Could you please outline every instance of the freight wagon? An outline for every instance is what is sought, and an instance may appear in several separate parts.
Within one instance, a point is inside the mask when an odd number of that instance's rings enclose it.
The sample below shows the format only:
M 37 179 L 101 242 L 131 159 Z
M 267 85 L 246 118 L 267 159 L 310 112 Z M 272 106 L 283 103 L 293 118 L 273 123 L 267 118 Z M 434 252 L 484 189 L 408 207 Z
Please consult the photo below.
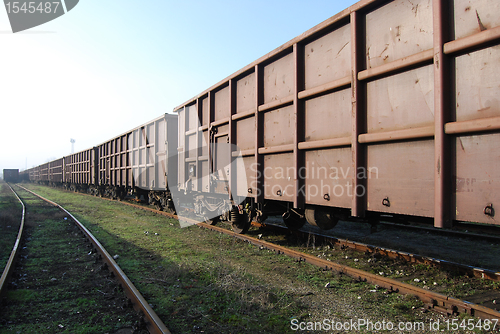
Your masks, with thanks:
M 5 182 L 9 182 L 14 183 L 18 182 L 19 178 L 19 169 L 3 169 L 3 178 Z
M 49 184 L 54 185 L 62 184 L 64 181 L 63 176 L 64 178 L 64 166 L 65 158 L 63 157 L 47 163 L 47 179 L 49 183 Z
M 44 183 L 48 184 L 49 182 L 49 164 L 48 162 L 39 166 L 38 171 L 38 181 Z
M 90 192 L 92 188 L 94 190 L 97 183 L 97 157 L 96 148 L 93 147 L 70 155 L 63 158 L 64 160 L 64 175 L 63 179 L 64 187 L 71 190 L 75 191 Z
M 122 198 L 127 194 L 132 194 L 139 198 L 141 197 L 148 198 L 149 204 L 154 204 L 160 209 L 165 208 L 170 211 L 175 212 L 170 192 L 170 185 L 167 179 L 177 180 L 177 115 L 165 114 L 160 117 L 101 144 L 96 147 L 96 154 L 98 158 L 97 191 L 100 195 L 115 198 Z
M 348 8 L 259 59 L 174 109 L 179 115 L 179 190 L 192 194 L 193 206 L 202 217 L 230 220 L 237 231 L 245 231 L 251 218 L 263 219 L 270 214 L 282 214 L 288 227 L 297 228 L 306 222 L 326 229 L 331 228 L 342 218 L 419 217 L 431 219 L 435 227 L 451 227 L 457 220 L 499 225 L 495 210 L 500 204 L 500 5 L 497 0 L 424 0 L 404 1 L 364 0 Z
M 175 187 L 177 180 L 177 141 L 178 137 L 177 122 L 177 115 L 165 114 L 160 117 L 111 139 L 99 145 L 41 165 L 27 170 L 30 181 L 55 186 L 62 186 L 69 190 L 87 192 L 95 195 L 123 199 L 127 194 L 146 199 L 157 208 L 175 212 L 168 179 L 172 180 Z
M 36 166 L 28 170 L 29 176 L 29 180 L 32 182 L 39 182 L 40 180 L 40 166 Z
M 25 179 L 32 182 L 36 182 L 43 183 L 49 185 L 59 185 L 63 183 L 64 177 L 64 164 L 65 158 L 63 157 L 43 164 L 39 166 L 28 169 L 23 172 Z
M 19 172 L 19 177 L 18 182 L 29 182 L 29 170 L 24 170 Z

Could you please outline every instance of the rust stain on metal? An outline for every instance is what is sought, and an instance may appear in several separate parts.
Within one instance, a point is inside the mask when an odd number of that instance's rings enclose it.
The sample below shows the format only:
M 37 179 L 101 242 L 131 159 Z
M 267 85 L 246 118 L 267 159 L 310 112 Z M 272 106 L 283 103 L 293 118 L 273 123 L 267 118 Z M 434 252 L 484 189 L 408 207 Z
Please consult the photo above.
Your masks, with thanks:
M 386 44 L 384 50 L 380 53 L 379 57 L 381 57 L 384 52 L 388 50 L 389 44 Z
M 419 4 L 418 4 L 412 8 L 412 11 L 416 12 L 415 13 L 415 17 L 417 17 L 418 12 L 418 8 Z
M 476 111 L 480 112 L 483 112 L 488 110 L 492 108 L 489 106 L 478 110 Z
M 465 149 L 461 138 L 459 137 L 458 136 L 459 141 L 462 151 L 466 152 L 465 151 Z
M 370 63 L 371 59 L 370 54 L 370 46 L 368 46 L 367 49 L 366 53 L 367 61 L 367 68 L 371 68 L 372 67 Z
M 481 31 L 487 30 L 487 29 L 483 24 L 477 11 L 476 9 L 476 14 L 479 26 Z
M 338 52 L 337 55 L 338 56 L 343 49 L 350 43 L 348 42 L 346 42 Z

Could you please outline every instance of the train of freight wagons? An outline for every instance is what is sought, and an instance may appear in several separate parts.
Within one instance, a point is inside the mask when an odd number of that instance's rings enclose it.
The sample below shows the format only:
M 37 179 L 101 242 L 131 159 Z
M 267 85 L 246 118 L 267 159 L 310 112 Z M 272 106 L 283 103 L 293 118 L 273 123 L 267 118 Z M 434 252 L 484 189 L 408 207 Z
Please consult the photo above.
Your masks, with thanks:
M 98 145 L 21 172 L 20 178 L 113 198 L 132 196 L 143 199 L 163 210 L 180 213 L 184 210 L 207 222 L 229 221 L 236 232 L 245 233 L 253 220 L 264 221 L 267 217 L 280 215 L 288 228 L 297 229 L 306 222 L 324 229 L 333 228 L 340 219 L 417 219 L 430 221 L 435 227 L 448 228 L 459 221 L 499 225 L 496 209 L 500 207 L 500 35 L 500 3 L 496 0 L 421 0 L 405 1 L 363 0 L 328 19 L 240 70 L 164 115 Z

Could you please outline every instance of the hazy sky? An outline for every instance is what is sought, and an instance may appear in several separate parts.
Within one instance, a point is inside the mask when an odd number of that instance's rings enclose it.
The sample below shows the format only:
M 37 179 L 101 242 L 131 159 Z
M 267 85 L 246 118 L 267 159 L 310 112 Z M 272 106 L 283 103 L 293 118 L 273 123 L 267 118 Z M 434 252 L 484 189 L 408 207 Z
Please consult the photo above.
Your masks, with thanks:
M 23 32 L 12 34 L 5 7 L 0 7 L 0 110 L 0 171 L 5 168 L 28 168 L 71 153 L 71 138 L 76 139 L 75 152 L 94 146 L 167 112 L 255 60 L 353 4 L 355 0 L 263 1 L 182 1 L 80 0 L 79 4 L 71 11 L 55 20 Z

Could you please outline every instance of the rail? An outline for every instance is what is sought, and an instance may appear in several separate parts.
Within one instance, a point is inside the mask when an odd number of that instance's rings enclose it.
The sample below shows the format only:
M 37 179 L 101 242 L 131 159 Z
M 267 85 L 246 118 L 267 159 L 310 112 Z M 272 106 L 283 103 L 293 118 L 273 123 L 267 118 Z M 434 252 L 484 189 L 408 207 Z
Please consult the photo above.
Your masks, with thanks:
M 77 226 L 79 227 L 101 256 L 103 260 L 108 266 L 109 270 L 111 270 L 122 286 L 127 296 L 132 302 L 134 309 L 142 313 L 146 320 L 145 322 L 150 333 L 155 334 L 170 334 L 170 332 L 155 312 L 126 275 L 116 263 L 113 258 L 100 243 L 83 224 L 82 224 L 69 212 L 60 205 L 41 196 L 30 190 L 18 185 L 21 188 L 47 202 L 57 207 L 71 217 Z
M 381 276 L 316 257 L 316 256 L 296 251 L 246 235 L 233 232 L 226 229 L 204 223 L 201 223 L 189 218 L 179 216 L 144 206 L 125 202 L 119 202 L 127 205 L 160 214 L 171 218 L 178 219 L 221 233 L 229 235 L 233 237 L 270 250 L 325 269 L 348 275 L 354 279 L 377 285 L 390 291 L 405 294 L 415 295 L 426 304 L 428 309 L 447 314 L 466 314 L 483 319 L 500 319 L 500 312 L 486 307 L 431 291 L 389 278 Z M 497 272 L 492 275 L 485 275 L 484 278 L 488 278 L 496 280 Z M 482 270 L 484 269 L 474 268 L 476 270 Z M 411 257 L 413 254 L 407 254 Z
M 483 319 L 500 319 L 500 313 L 494 310 L 465 301 L 437 293 L 392 279 L 374 274 L 361 270 L 322 259 L 315 256 L 296 251 L 248 236 L 236 233 L 214 226 L 203 223 L 198 223 L 198 225 L 218 232 L 227 234 L 255 245 L 266 248 L 279 254 L 283 254 L 301 261 L 309 263 L 325 269 L 345 274 L 355 279 L 369 283 L 378 285 L 390 291 L 405 294 L 415 295 L 426 304 L 428 308 L 442 313 L 453 314 L 463 313 Z
M 427 308 L 445 314 L 466 314 L 483 319 L 500 319 L 500 312 L 493 309 L 431 291 L 405 283 L 389 278 L 381 276 L 316 257 L 316 256 L 296 251 L 246 235 L 233 232 L 226 229 L 200 222 L 186 217 L 182 217 L 141 205 L 120 201 L 120 203 L 166 216 L 172 218 L 185 221 L 217 232 L 226 234 L 254 245 L 297 259 L 325 269 L 330 270 L 347 275 L 357 280 L 377 285 L 392 292 L 414 295 L 424 302 Z M 111 199 L 102 198 L 111 201 L 115 201 Z M 483 277 L 488 278 L 489 274 Z M 415 255 L 408 254 L 410 257 Z M 496 273 L 492 276 L 496 277 Z
M 12 273 L 14 263 L 17 258 L 20 244 L 22 237 L 24 228 L 25 214 L 25 205 L 17 194 L 11 186 L 7 182 L 7 184 L 16 197 L 22 205 L 22 215 L 21 222 L 18 234 L 15 243 L 8 261 L 0 279 L 0 296 L 2 296 L 5 292 L 6 287 L 6 283 L 9 279 Z
M 366 253 L 377 253 L 389 258 L 406 260 L 406 262 L 420 264 L 430 264 L 442 269 L 454 269 L 468 276 L 495 281 L 500 281 L 500 273 L 492 270 L 476 267 L 454 262 L 410 253 L 382 247 L 349 240 L 338 238 L 328 235 L 309 232 L 299 230 L 291 232 L 302 237 L 307 237 L 311 234 L 315 236 L 316 241 L 319 241 L 323 240 L 332 244 L 340 246 L 342 248 L 347 248 Z M 280 231 L 288 230 L 287 228 L 278 225 L 263 223 L 264 224 L 254 223 L 255 226 L 261 226 Z

